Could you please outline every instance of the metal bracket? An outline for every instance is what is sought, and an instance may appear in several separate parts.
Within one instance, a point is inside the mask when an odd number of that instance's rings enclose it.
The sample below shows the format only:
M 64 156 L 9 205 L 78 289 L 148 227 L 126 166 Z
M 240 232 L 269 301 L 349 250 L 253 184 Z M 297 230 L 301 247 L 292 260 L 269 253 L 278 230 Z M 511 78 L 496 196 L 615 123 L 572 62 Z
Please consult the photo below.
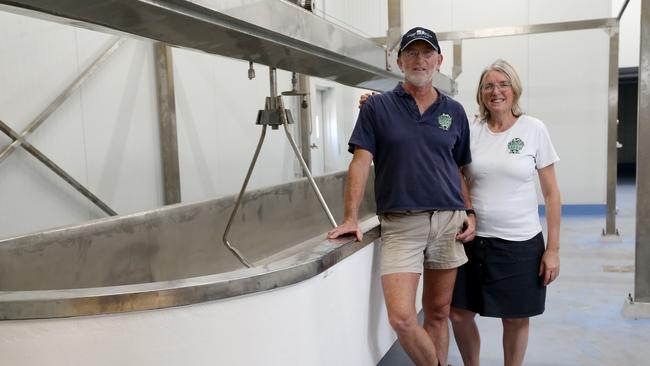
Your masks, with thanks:
M 337 225 L 322 195 L 315 182 L 309 169 L 288 129 L 288 125 L 293 123 L 293 119 L 289 110 L 284 108 L 282 97 L 277 95 L 277 71 L 275 67 L 270 67 L 270 97 L 266 97 L 265 109 L 258 112 L 256 124 L 263 126 L 261 135 L 253 157 L 231 214 L 223 234 L 222 239 L 224 244 L 238 259 L 243 264 L 250 269 L 253 265 L 228 241 L 228 236 L 235 216 L 240 206 L 244 194 L 260 152 L 263 143 L 265 138 L 267 126 L 271 126 L 274 130 L 279 128 L 280 125 L 284 125 L 285 133 L 298 160 L 332 226 L 336 227 Z

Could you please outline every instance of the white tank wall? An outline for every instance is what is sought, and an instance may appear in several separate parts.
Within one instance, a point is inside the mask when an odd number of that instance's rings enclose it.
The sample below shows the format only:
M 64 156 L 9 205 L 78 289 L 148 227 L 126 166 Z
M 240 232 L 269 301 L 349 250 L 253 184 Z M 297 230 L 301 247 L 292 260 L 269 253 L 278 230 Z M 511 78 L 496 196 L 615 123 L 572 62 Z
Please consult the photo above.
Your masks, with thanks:
M 95 366 L 132 365 L 217 365 L 240 366 L 258 365 L 279 366 L 294 365 L 327 366 L 336 365 L 347 366 L 376 365 L 395 340 L 395 336 L 389 327 L 378 272 L 378 248 L 372 243 L 321 275 L 295 285 L 255 294 L 189 306 L 150 311 L 85 317 L 21 321 L 3 321 L 0 327 L 0 348 L 3 365 L 22 366 L 47 365 L 91 365 Z
M 557 167 L 558 178 L 562 194 L 563 204 L 604 204 L 606 191 L 606 156 L 608 37 L 602 29 L 581 31 L 463 41 L 463 73 L 458 77 L 459 91 L 457 98 L 464 106 L 470 117 L 478 112 L 475 96 L 479 76 L 483 68 L 498 58 L 506 59 L 515 66 L 525 86 L 521 104 L 526 113 L 541 119 L 546 123 L 561 160 Z M 404 29 L 418 25 L 427 26 L 438 32 L 470 30 L 494 27 L 558 22 L 610 17 L 611 9 L 610 1 L 581 0 L 577 1 L 546 0 L 479 2 L 468 0 L 448 0 L 433 2 L 405 1 Z M 442 71 L 450 76 L 453 64 L 453 46 L 451 42 L 444 42 L 441 46 L 444 57 Z

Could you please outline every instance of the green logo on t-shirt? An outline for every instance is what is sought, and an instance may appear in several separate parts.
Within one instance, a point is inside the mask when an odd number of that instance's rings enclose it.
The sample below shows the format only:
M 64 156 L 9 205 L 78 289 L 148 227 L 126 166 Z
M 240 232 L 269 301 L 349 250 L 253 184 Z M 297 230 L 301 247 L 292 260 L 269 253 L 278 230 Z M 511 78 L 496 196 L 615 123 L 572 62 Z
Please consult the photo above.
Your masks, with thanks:
M 447 131 L 450 127 L 452 123 L 452 119 L 450 115 L 445 113 L 443 113 L 438 117 L 438 121 L 439 127 L 443 130 Z
M 509 142 L 507 146 L 510 153 L 515 154 L 519 154 L 523 148 L 525 144 L 524 143 L 520 138 L 514 138 Z

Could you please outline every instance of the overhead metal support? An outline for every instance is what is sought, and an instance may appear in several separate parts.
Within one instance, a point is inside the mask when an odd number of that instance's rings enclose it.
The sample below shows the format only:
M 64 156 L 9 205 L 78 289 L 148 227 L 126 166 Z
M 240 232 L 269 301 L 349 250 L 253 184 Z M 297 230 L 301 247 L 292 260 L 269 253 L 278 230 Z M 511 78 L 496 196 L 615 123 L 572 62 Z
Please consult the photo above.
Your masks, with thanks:
M 181 202 L 181 192 L 178 149 L 176 117 L 174 84 L 172 54 L 171 48 L 165 44 L 159 43 L 154 43 L 154 51 L 156 82 L 160 134 L 161 154 L 163 169 L 164 201 L 166 205 L 173 204 Z
M 596 29 L 601 28 L 606 29 L 614 27 L 618 27 L 618 21 L 614 18 L 605 18 L 599 19 L 565 22 L 540 24 L 517 26 L 488 28 L 470 31 L 463 31 L 441 32 L 437 34 L 438 41 L 453 41 L 471 39 L 487 38 L 524 35 L 557 32 Z
M 650 185 L 650 132 L 650 0 L 641 0 L 640 55 L 638 79 L 638 120 L 637 143 L 636 186 L 637 197 L 636 208 L 635 267 L 634 298 L 628 299 L 623 310 L 624 315 L 631 318 L 650 318 Z
M 20 146 L 44 164 L 68 183 L 73 186 L 76 190 L 86 197 L 96 205 L 103 211 L 109 215 L 114 216 L 118 214 L 109 207 L 91 192 L 47 157 L 40 151 L 28 142 L 22 138 L 19 134 L 6 124 L 0 120 L 0 130 L 9 136 L 12 140 L 20 142 Z
M 209 0 L 98 0 L 90 2 L 83 0 L 52 1 L 48 0 L 0 0 L 0 9 L 56 21 L 61 23 L 104 31 L 118 31 L 166 43 L 170 45 L 194 49 L 263 64 L 282 69 L 324 78 L 355 87 L 379 90 L 389 90 L 404 77 L 400 73 L 386 70 L 386 49 L 361 36 L 338 26 L 289 2 L 281 0 L 260 0 L 256 1 L 240 0 L 219 1 Z

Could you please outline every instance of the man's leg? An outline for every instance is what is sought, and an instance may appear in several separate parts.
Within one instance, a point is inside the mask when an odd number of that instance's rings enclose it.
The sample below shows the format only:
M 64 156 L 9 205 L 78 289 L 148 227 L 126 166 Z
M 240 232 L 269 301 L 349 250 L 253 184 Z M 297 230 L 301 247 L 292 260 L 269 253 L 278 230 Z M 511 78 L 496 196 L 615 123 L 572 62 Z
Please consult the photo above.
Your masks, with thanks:
M 504 366 L 521 366 L 523 363 L 528 341 L 529 325 L 529 318 L 502 318 L 503 328 L 503 338 L 504 360 Z
M 450 317 L 455 339 L 463 360 L 464 366 L 479 366 L 480 362 L 480 334 L 475 319 L 476 313 L 463 309 L 452 307 L 451 306 Z
M 416 312 L 415 303 L 417 287 L 419 282 L 420 274 L 416 273 L 395 273 L 382 276 L 383 291 L 388 312 L 389 322 L 397 334 L 401 345 L 414 363 L 419 366 L 433 366 L 438 365 L 434 344 L 424 329 L 419 325 Z
M 441 365 L 446 365 L 449 341 L 448 326 L 448 322 L 450 307 L 456 275 L 457 268 L 440 270 L 424 269 L 424 287 L 422 303 L 425 317 L 424 320 L 424 328 L 433 342 L 437 351 L 437 356 Z

